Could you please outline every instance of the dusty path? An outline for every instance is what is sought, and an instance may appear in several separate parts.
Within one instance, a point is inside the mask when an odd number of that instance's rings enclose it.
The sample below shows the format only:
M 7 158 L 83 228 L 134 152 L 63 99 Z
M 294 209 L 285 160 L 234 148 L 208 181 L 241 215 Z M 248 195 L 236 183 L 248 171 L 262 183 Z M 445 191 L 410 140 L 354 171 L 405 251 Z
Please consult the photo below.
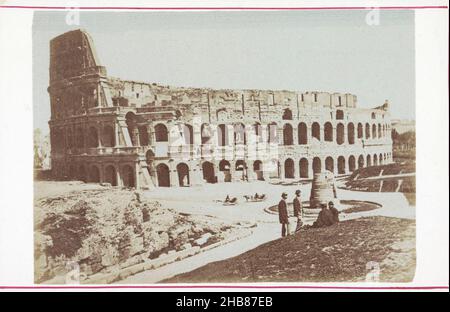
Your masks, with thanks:
M 157 269 L 139 273 L 117 283 L 124 284 L 144 284 L 155 283 L 179 274 L 191 271 L 212 262 L 222 260 L 239 255 L 260 245 L 279 238 L 280 234 L 280 229 L 277 216 L 266 213 L 264 208 L 277 204 L 281 193 L 288 192 L 290 201 L 296 189 L 300 189 L 306 198 L 310 192 L 311 184 L 286 186 L 278 185 L 270 185 L 264 182 L 244 183 L 228 183 L 226 189 L 217 184 L 211 184 L 200 187 L 169 189 L 160 189 L 144 192 L 144 196 L 161 202 L 164 207 L 171 208 L 183 213 L 209 215 L 227 220 L 252 222 L 258 224 L 253 230 L 252 235 L 242 239 L 207 251 Z M 374 193 L 351 191 L 339 189 L 337 194 L 340 199 L 373 201 L 382 204 L 382 208 L 375 210 L 353 214 L 352 219 L 367 216 L 383 216 L 415 219 L 415 209 L 409 205 L 405 197 L 400 193 Z M 242 195 L 252 195 L 256 192 L 265 194 L 269 197 L 265 202 L 247 203 Z M 223 200 L 227 194 L 233 197 L 238 197 L 239 204 L 235 206 L 224 206 L 216 200 Z

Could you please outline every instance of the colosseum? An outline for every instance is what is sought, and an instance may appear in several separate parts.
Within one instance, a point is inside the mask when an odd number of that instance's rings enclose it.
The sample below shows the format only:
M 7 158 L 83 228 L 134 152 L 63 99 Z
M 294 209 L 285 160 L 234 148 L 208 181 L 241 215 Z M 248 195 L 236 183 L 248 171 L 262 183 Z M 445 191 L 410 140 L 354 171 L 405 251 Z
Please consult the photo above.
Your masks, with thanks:
M 217 90 L 206 88 L 187 88 L 111 78 L 97 58 L 91 37 L 84 30 L 73 30 L 52 39 L 50 43 L 50 85 L 48 89 L 51 106 L 50 134 L 52 175 L 58 179 L 77 179 L 87 182 L 109 183 L 115 186 L 142 188 L 188 186 L 211 183 L 278 179 L 292 181 L 312 178 L 313 173 L 329 170 L 336 175 L 346 175 L 358 168 L 392 162 L 391 126 L 388 102 L 373 108 L 357 108 L 357 96 L 347 93 L 307 92 L 259 90 Z

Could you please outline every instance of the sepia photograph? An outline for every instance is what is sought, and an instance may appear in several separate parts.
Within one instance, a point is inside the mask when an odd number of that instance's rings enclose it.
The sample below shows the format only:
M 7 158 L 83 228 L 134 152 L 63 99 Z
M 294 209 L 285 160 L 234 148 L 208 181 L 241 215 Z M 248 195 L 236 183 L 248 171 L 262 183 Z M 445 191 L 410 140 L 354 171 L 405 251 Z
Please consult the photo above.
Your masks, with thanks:
M 34 13 L 32 30 L 33 52 L 34 248 L 34 279 L 36 284 L 99 284 L 321 282 L 413 282 L 416 268 L 416 226 L 415 30 L 414 10 L 371 10 L 232 12 L 72 12 L 40 11 Z

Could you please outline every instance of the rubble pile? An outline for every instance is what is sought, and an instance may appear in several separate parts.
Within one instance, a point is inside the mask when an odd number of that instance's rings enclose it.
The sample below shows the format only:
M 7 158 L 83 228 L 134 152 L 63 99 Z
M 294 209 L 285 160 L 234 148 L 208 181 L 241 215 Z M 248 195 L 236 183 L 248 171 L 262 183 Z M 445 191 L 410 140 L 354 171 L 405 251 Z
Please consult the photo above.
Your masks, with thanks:
M 35 279 L 38 284 L 73 269 L 73 262 L 79 267 L 81 278 L 100 272 L 109 272 L 136 264 L 150 258 L 155 258 L 164 253 L 182 250 L 195 246 L 205 246 L 223 239 L 230 232 L 234 225 L 225 224 L 212 217 L 198 217 L 180 214 L 170 209 L 162 208 L 159 202 L 142 200 L 140 194 L 129 190 L 104 189 L 100 190 L 89 190 L 74 192 L 66 196 L 48 197 L 35 202 Z

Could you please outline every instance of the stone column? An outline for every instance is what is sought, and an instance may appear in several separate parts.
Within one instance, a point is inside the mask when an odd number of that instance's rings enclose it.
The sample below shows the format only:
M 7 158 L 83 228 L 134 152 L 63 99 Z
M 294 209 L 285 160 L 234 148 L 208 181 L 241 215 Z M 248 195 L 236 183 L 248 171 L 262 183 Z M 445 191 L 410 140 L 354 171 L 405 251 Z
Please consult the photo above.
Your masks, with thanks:
M 115 121 L 113 125 L 114 135 L 114 146 L 112 147 L 116 147 L 120 145 L 119 142 L 119 132 L 118 132 L 119 130 L 118 126 L 116 122 Z
M 148 141 L 149 146 L 152 146 L 154 143 L 155 142 L 155 138 L 153 128 L 151 125 L 147 125 L 147 131 L 148 139 L 149 143 Z
M 136 162 L 135 167 L 135 187 L 136 189 L 140 189 L 141 187 L 141 181 L 140 177 L 141 175 L 139 162 Z
M 171 165 L 170 168 L 170 186 L 172 187 L 179 186 L 179 182 L 178 175 L 176 168 L 174 170 Z
M 101 148 L 102 148 L 102 130 L 103 128 L 101 123 L 98 123 L 96 128 L 97 130 L 98 147 Z
M 278 171 L 280 180 L 285 178 L 285 174 L 284 161 L 281 161 L 280 159 Z
M 121 173 L 120 166 L 117 164 L 115 167 L 116 174 L 117 186 L 121 187 L 123 186 L 123 182 L 121 178 Z
M 309 161 L 308 159 L 308 175 L 309 179 L 312 179 L 314 176 L 313 163 L 313 159 L 312 157 Z

